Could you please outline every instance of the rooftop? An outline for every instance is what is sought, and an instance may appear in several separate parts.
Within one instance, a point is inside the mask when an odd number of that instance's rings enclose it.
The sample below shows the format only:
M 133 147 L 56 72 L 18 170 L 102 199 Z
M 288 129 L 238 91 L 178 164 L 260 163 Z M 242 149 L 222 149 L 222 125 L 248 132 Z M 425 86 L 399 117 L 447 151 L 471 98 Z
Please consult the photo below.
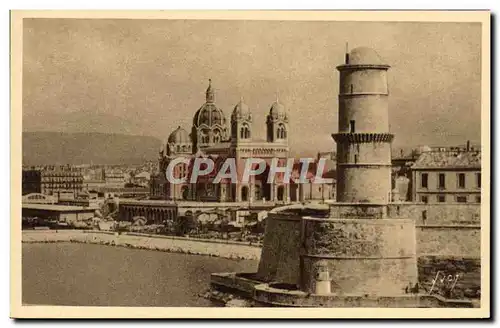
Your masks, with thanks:
M 64 205 L 42 204 L 34 203 L 23 203 L 22 206 L 23 209 L 44 210 L 48 211 L 67 212 L 93 211 L 97 208 L 93 207 L 73 206 Z
M 456 168 L 481 168 L 481 151 L 429 151 L 421 154 L 412 167 L 412 169 L 432 169 L 441 168 L 445 169 Z
M 151 173 L 147 172 L 144 171 L 140 173 L 136 175 L 135 174 L 135 178 L 144 178 L 148 179 L 150 178 L 150 174 Z

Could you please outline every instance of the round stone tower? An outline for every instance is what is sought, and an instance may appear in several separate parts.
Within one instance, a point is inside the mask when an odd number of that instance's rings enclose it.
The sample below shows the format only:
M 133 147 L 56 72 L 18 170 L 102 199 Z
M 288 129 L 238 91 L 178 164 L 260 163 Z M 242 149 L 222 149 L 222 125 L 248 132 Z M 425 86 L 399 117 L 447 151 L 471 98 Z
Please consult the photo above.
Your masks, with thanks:
M 344 64 L 337 67 L 340 73 L 339 99 L 339 112 L 338 133 L 332 135 L 337 144 L 337 201 L 353 203 L 372 203 L 385 204 L 390 201 L 391 187 L 391 143 L 394 137 L 389 131 L 387 70 L 391 67 L 383 63 L 379 55 L 372 49 L 364 47 L 354 49 L 346 55 Z

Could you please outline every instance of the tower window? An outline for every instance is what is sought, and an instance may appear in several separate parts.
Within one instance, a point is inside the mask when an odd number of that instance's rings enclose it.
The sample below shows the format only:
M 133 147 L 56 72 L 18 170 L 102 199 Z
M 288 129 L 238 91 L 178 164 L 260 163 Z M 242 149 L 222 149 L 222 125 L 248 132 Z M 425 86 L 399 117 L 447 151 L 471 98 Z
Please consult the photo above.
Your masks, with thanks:
M 421 176 L 421 188 L 428 188 L 428 174 L 426 173 L 422 173 Z
M 215 143 L 219 143 L 221 138 L 220 133 L 221 132 L 217 129 L 213 131 L 213 142 Z
M 423 219 L 424 223 L 427 218 L 427 210 L 423 210 L 425 211 L 422 211 L 422 221 Z
M 355 133 L 355 120 L 351 120 L 350 123 L 350 133 Z
M 350 92 L 352 95 L 353 91 L 353 84 L 350 84 Z
M 463 188 L 461 189 L 465 188 L 465 174 L 463 173 L 459 173 L 458 176 L 458 188 Z
M 477 173 L 476 176 L 476 186 L 477 188 L 481 188 L 481 173 Z
M 284 125 L 282 124 L 280 124 L 277 129 L 277 138 L 280 139 L 285 139 L 286 137 L 286 129 Z
M 242 139 L 246 139 L 250 138 L 250 131 L 249 127 L 245 125 L 245 126 L 242 127 L 240 131 L 240 138 Z
M 445 175 L 444 173 L 440 173 L 439 176 L 439 182 L 438 187 L 441 189 L 445 189 L 445 185 L 446 183 L 445 179 Z
M 210 142 L 209 139 L 210 138 L 209 135 L 208 131 L 204 130 L 202 132 L 201 130 L 200 137 L 201 143 L 206 144 Z

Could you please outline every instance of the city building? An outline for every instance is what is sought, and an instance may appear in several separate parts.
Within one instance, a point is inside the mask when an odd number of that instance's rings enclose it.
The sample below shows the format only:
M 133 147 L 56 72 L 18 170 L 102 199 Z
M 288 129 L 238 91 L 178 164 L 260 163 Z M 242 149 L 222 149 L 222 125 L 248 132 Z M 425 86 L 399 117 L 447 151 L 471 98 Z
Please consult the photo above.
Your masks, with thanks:
M 399 156 L 393 157 L 391 161 L 392 163 L 392 186 L 393 190 L 392 195 L 392 201 L 400 201 L 404 202 L 412 200 L 412 180 L 411 167 L 415 162 L 419 156 L 417 152 L 413 151 L 408 154 L 405 154 L 402 149 Z
M 133 184 L 138 186 L 149 187 L 150 180 L 151 178 L 151 174 L 148 172 L 144 171 L 134 175 L 130 178 L 130 182 Z
M 84 176 L 84 186 L 85 190 L 99 190 L 103 188 L 123 188 L 129 180 L 128 174 L 121 168 L 109 167 L 94 167 L 86 170 Z
M 79 221 L 83 221 L 93 218 L 96 208 L 94 207 L 73 206 L 49 204 L 44 204 L 22 203 L 22 218 L 34 218 L 34 217 L 50 221 L 56 221 L 62 223 L 68 223 Z
M 116 188 L 124 187 L 125 183 L 127 182 L 126 178 L 126 174 L 120 169 L 103 169 L 102 172 L 102 180 L 104 180 L 107 187 L 118 187 Z
M 257 138 L 254 134 L 252 129 L 253 119 L 250 108 L 242 99 L 235 106 L 231 115 L 229 126 L 224 113 L 215 103 L 216 94 L 210 80 L 206 93 L 206 101 L 195 113 L 189 133 L 180 126 L 170 134 L 160 153 L 159 166 L 160 173 L 152 178 L 151 185 L 151 197 L 157 199 L 211 201 L 223 202 L 227 201 L 242 202 L 266 200 L 275 201 L 283 201 L 294 200 L 299 196 L 298 187 L 283 183 L 278 177 L 273 184 L 268 184 L 269 165 L 273 158 L 277 158 L 283 167 L 289 154 L 288 138 L 289 130 L 289 115 L 284 106 L 278 99 L 271 105 L 266 121 L 266 137 L 262 139 Z M 242 172 L 246 158 L 258 157 L 265 160 L 268 165 L 264 173 L 251 179 L 248 183 L 232 183 L 223 179 L 219 184 L 212 183 L 213 176 L 194 184 L 188 182 L 181 184 L 172 184 L 167 181 L 165 174 L 168 164 L 179 156 L 191 158 L 206 157 L 213 159 L 217 163 L 223 163 L 224 159 L 230 157 L 235 158 L 238 172 Z M 177 164 L 174 169 L 174 177 L 189 176 L 189 166 L 185 164 Z
M 31 193 L 40 193 L 50 195 L 54 195 L 63 192 L 71 192 L 75 194 L 83 190 L 83 176 L 81 170 L 73 167 L 67 166 L 58 167 L 52 166 L 51 167 L 37 168 L 23 170 L 22 175 L 22 193 L 23 195 Z
M 412 166 L 412 179 L 414 182 L 412 188 L 412 199 L 417 202 L 430 203 L 481 203 L 481 151 L 469 148 L 452 148 L 444 148 L 423 152 Z
M 22 203 L 44 204 L 55 204 L 58 202 L 58 198 L 54 196 L 42 194 L 40 193 L 30 193 L 22 196 Z

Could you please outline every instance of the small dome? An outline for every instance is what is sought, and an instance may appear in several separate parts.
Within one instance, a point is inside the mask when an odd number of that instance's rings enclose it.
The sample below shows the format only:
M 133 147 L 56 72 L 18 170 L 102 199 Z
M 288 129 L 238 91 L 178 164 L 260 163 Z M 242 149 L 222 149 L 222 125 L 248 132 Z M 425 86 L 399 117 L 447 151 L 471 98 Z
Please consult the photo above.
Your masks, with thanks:
M 275 117 L 280 116 L 284 116 L 286 115 L 286 111 L 284 105 L 282 105 L 277 99 L 272 105 L 270 110 L 269 115 Z
M 243 99 L 241 99 L 237 105 L 234 108 L 232 115 L 235 116 L 245 117 L 249 115 L 250 114 L 250 110 L 248 106 L 243 102 Z
M 370 48 L 366 47 L 359 47 L 352 50 L 349 54 L 349 62 L 346 64 L 353 65 L 382 65 L 383 63 L 381 58 L 376 51 Z
M 168 138 L 168 143 L 179 144 L 186 144 L 191 142 L 188 132 L 179 126 L 177 129 L 172 132 Z

